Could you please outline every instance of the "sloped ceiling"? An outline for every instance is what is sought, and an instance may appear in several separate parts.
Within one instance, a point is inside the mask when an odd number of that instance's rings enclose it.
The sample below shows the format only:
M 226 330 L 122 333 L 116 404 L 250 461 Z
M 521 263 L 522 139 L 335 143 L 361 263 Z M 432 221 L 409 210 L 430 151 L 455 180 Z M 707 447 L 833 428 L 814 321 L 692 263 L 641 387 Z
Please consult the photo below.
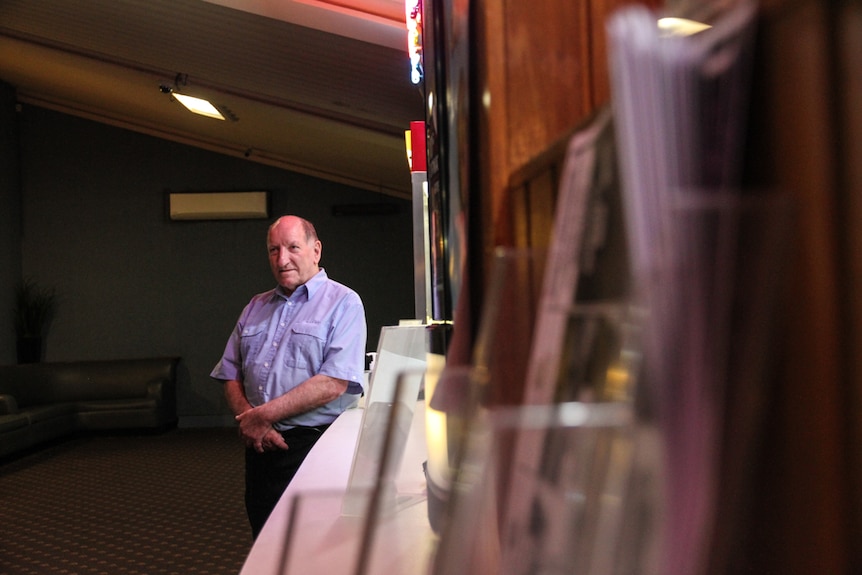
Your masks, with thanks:
M 204 0 L 3 0 L 0 4 L 0 79 L 16 88 L 18 99 L 23 105 L 36 105 L 165 138 L 391 195 L 410 197 L 410 176 L 405 154 L 404 132 L 412 121 L 424 119 L 421 89 L 409 82 L 403 2 L 394 0 L 326 1 Z M 238 121 L 219 121 L 191 114 L 159 88 L 178 84 L 188 93 L 227 107 Z

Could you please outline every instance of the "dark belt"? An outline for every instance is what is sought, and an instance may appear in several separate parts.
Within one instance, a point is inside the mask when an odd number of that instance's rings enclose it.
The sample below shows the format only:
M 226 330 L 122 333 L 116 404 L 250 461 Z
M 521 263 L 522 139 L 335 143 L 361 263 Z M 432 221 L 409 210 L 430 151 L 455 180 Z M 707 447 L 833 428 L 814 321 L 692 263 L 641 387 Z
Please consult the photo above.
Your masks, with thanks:
M 295 426 L 286 430 L 279 430 L 279 432 L 283 438 L 293 437 L 310 433 L 322 434 L 324 432 L 329 428 L 331 424 L 324 424 L 326 425 L 312 426 Z

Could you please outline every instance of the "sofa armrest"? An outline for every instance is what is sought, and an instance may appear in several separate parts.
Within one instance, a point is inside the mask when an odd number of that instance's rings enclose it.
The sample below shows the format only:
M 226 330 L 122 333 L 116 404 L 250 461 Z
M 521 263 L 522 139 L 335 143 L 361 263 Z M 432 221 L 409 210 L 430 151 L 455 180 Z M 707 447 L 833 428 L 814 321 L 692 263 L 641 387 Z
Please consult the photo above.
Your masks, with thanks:
M 157 404 L 162 404 L 170 393 L 171 389 L 172 381 L 164 379 L 159 379 L 147 383 L 146 387 L 147 391 L 146 395 L 148 399 L 156 400 Z
M 14 414 L 18 412 L 18 406 L 17 402 L 14 397 L 14 396 L 6 394 L 0 394 L 0 415 L 5 415 Z
M 176 413 L 177 405 L 177 383 L 174 376 L 171 378 L 162 378 L 151 381 L 147 384 L 147 398 L 155 400 L 157 405 L 173 413 Z

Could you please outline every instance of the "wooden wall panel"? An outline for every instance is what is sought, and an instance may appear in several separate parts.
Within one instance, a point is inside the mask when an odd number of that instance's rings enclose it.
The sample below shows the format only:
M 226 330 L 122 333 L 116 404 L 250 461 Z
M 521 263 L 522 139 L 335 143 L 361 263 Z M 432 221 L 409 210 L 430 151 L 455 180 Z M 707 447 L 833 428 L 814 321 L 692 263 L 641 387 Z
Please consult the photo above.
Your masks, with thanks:
M 474 99 L 478 103 L 476 112 L 478 156 L 476 160 L 478 177 L 476 185 L 480 190 L 473 208 L 479 211 L 478 224 L 482 228 L 479 233 L 482 242 L 480 246 L 473 246 L 475 254 L 487 262 L 490 258 L 494 247 L 500 245 L 512 245 L 511 213 L 512 207 L 501 191 L 506 188 L 510 173 L 507 105 L 508 97 L 506 86 L 507 69 L 505 63 L 504 13 L 502 3 L 494 0 L 478 0 L 474 6 L 475 63 L 477 84 Z M 484 278 L 474 278 L 480 283 Z
M 547 0 L 494 2 L 489 0 L 480 0 L 475 7 L 478 92 L 476 99 L 479 104 L 479 144 L 481 175 L 482 224 L 484 228 L 484 253 L 488 254 L 492 245 L 510 245 L 515 241 L 510 198 L 513 175 L 545 153 L 600 107 L 609 104 L 611 98 L 605 25 L 609 14 L 636 0 L 593 0 L 574 2 Z M 645 0 L 642 4 L 653 7 L 660 5 L 659 0 Z
M 557 194 L 558 178 L 555 172 L 549 170 L 543 172 L 530 181 L 526 189 L 529 198 L 531 229 L 531 234 L 529 240 L 529 247 L 538 250 L 548 249 L 550 241 L 550 232 L 553 228 Z
M 535 155 L 550 145 L 590 112 L 589 21 L 587 2 L 560 2 L 556 0 L 509 0 L 504 2 L 505 42 L 503 58 L 506 68 L 507 111 L 509 132 L 509 164 L 514 167 L 523 165 Z
M 510 216 L 512 233 L 509 246 L 529 246 L 531 239 L 530 196 L 528 187 L 522 186 L 512 190 L 509 196 L 509 205 L 511 209 L 512 215 Z
M 472 231 L 471 258 L 475 261 L 472 292 L 477 302 L 486 291 L 487 275 L 492 268 L 494 249 L 498 246 L 525 247 L 546 247 L 550 241 L 556 197 L 556 180 L 568 136 L 599 107 L 610 102 L 605 30 L 605 23 L 609 13 L 632 0 L 581 0 L 574 2 L 555 0 L 477 0 L 473 5 L 476 85 L 472 100 L 476 111 L 476 201 L 472 206 L 471 223 L 480 229 Z M 658 5 L 658 0 L 646 0 L 648 5 Z

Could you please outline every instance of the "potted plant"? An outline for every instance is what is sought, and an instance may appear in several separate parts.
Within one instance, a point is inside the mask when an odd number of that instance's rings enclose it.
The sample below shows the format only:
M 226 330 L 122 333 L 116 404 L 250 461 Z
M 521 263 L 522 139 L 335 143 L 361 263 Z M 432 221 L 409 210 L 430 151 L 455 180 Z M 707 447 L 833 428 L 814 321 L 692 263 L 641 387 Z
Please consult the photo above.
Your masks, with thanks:
M 56 294 L 53 288 L 43 288 L 31 279 L 27 279 L 18 286 L 15 296 L 14 320 L 17 339 L 17 353 L 18 363 L 36 363 L 41 361 L 44 347 L 44 340 L 56 310 Z

